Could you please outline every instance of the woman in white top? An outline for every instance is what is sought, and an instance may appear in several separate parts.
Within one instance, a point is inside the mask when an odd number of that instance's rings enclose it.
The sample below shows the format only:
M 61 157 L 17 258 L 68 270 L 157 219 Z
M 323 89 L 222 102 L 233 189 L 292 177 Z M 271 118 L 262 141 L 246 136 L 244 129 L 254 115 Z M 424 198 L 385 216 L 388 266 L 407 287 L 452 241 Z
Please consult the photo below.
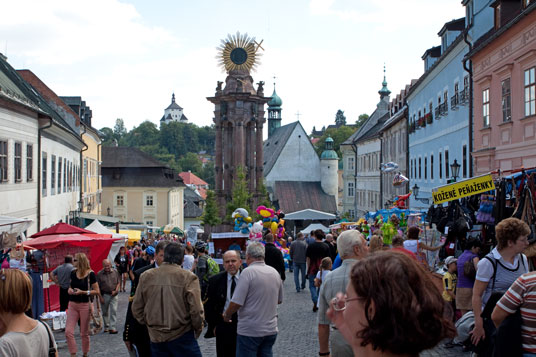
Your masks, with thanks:
M 15 269 L 2 269 L 0 272 L 0 356 L 20 357 L 33 356 L 48 356 L 50 347 L 54 349 L 57 357 L 57 347 L 48 326 L 25 315 L 25 311 L 29 309 L 31 305 L 32 291 L 32 284 L 30 278 L 22 271 Z
M 182 265 L 182 268 L 186 270 L 193 271 L 194 261 L 193 251 L 193 247 L 190 245 L 186 245 L 185 248 L 185 253 Z

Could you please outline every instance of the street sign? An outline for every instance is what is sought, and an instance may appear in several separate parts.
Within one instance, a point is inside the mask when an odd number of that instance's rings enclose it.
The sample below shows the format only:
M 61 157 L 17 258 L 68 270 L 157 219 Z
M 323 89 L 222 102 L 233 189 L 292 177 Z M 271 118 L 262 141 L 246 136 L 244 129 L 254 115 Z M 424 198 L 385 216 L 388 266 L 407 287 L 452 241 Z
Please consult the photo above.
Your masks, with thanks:
M 491 174 L 488 174 L 461 181 L 432 189 L 432 193 L 434 204 L 438 204 L 451 201 L 465 197 L 493 190 L 495 189 L 494 183 Z

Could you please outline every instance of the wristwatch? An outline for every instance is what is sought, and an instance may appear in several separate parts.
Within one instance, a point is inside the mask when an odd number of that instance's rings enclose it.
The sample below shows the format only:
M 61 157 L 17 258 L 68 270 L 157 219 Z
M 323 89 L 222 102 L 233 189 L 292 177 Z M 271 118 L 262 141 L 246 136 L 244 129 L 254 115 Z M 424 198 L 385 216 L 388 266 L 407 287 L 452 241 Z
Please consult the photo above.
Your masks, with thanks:
M 87 296 L 90 296 L 90 292 L 91 293 L 88 289 L 87 294 Z

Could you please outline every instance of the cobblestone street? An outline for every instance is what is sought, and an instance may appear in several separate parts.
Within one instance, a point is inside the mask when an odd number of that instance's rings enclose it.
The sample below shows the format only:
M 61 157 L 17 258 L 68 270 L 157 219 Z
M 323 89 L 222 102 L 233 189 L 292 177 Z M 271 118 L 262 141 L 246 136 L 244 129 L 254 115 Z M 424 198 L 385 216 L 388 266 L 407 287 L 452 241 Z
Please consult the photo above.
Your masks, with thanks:
M 316 319 L 316 313 L 312 313 L 312 304 L 308 289 L 297 294 L 294 289 L 293 275 L 287 272 L 287 279 L 284 284 L 285 288 L 284 302 L 279 308 L 279 333 L 274 348 L 274 357 L 284 356 L 313 357 L 318 355 L 318 349 Z M 122 341 L 122 333 L 129 292 L 121 293 L 118 308 L 118 326 L 119 334 L 113 335 L 102 333 L 91 337 L 91 356 L 112 356 L 117 357 L 129 355 Z M 458 346 L 448 350 L 440 345 L 434 349 L 421 353 L 422 357 L 468 357 L 470 353 L 463 353 Z M 198 341 L 200 345 L 203 356 L 215 356 L 215 339 L 207 339 L 200 337 Z M 60 356 L 70 356 L 65 342 L 58 342 Z M 55 332 L 56 341 L 65 341 L 64 334 Z M 76 337 L 79 348 L 78 356 L 82 355 L 80 348 L 80 338 Z M 77 330 L 76 335 L 80 336 Z

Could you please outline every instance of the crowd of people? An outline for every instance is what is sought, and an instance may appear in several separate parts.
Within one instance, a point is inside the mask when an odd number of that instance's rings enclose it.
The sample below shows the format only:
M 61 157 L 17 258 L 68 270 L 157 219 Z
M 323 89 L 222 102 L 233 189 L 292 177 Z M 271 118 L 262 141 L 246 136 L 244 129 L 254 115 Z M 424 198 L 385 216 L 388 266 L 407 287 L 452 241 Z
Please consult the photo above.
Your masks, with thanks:
M 523 252 L 527 247 L 531 231 L 527 224 L 515 217 L 500 221 L 495 230 L 498 245 L 482 256 L 483 244 L 479 239 L 464 239 L 464 251 L 457 258 L 450 256 L 445 259 L 441 290 L 434 281 L 435 277 L 419 257 L 425 251 L 436 251 L 442 247 L 425 245 L 419 238 L 421 231 L 417 226 L 408 227 L 403 238 L 399 233 L 388 243 L 384 242 L 381 233 L 377 232 L 368 239 L 358 230 L 347 230 L 337 235 L 314 230 L 308 243 L 302 233 L 287 241 L 296 293 L 300 295 L 308 283 L 313 312 L 317 313 L 318 356 L 414 356 L 447 340 L 446 349 L 460 344 L 481 356 L 536 356 L 535 310 L 536 272 L 529 273 L 529 262 Z M 102 312 L 104 333 L 118 334 L 117 307 L 119 294 L 125 290 L 130 279 L 130 292 L 123 333 L 126 348 L 132 356 L 202 356 L 197 340 L 206 327 L 204 338 L 216 338 L 216 356 L 271 356 L 278 333 L 278 305 L 284 303 L 283 286 L 286 276 L 285 262 L 270 233 L 266 233 L 262 243 L 249 242 L 243 262 L 239 250 L 230 249 L 223 253 L 222 270 L 208 252 L 206 242 L 200 241 L 193 245 L 167 240 L 138 243 L 129 249 L 122 247 L 113 262 L 105 259 L 99 272 L 92 271 L 87 256 L 83 253 L 65 257 L 65 262 L 51 272 L 51 278 L 60 288 L 60 311 L 67 311 L 65 335 L 69 352 L 74 357 L 78 350 L 75 338 L 76 325 L 80 326 L 81 349 L 84 356 L 90 353 L 90 323 L 95 317 L 95 308 Z M 22 270 L 3 268 L 0 274 L 0 356 L 41 356 L 57 354 L 57 347 L 48 325 L 37 321 L 31 313 L 33 292 L 31 276 Z

